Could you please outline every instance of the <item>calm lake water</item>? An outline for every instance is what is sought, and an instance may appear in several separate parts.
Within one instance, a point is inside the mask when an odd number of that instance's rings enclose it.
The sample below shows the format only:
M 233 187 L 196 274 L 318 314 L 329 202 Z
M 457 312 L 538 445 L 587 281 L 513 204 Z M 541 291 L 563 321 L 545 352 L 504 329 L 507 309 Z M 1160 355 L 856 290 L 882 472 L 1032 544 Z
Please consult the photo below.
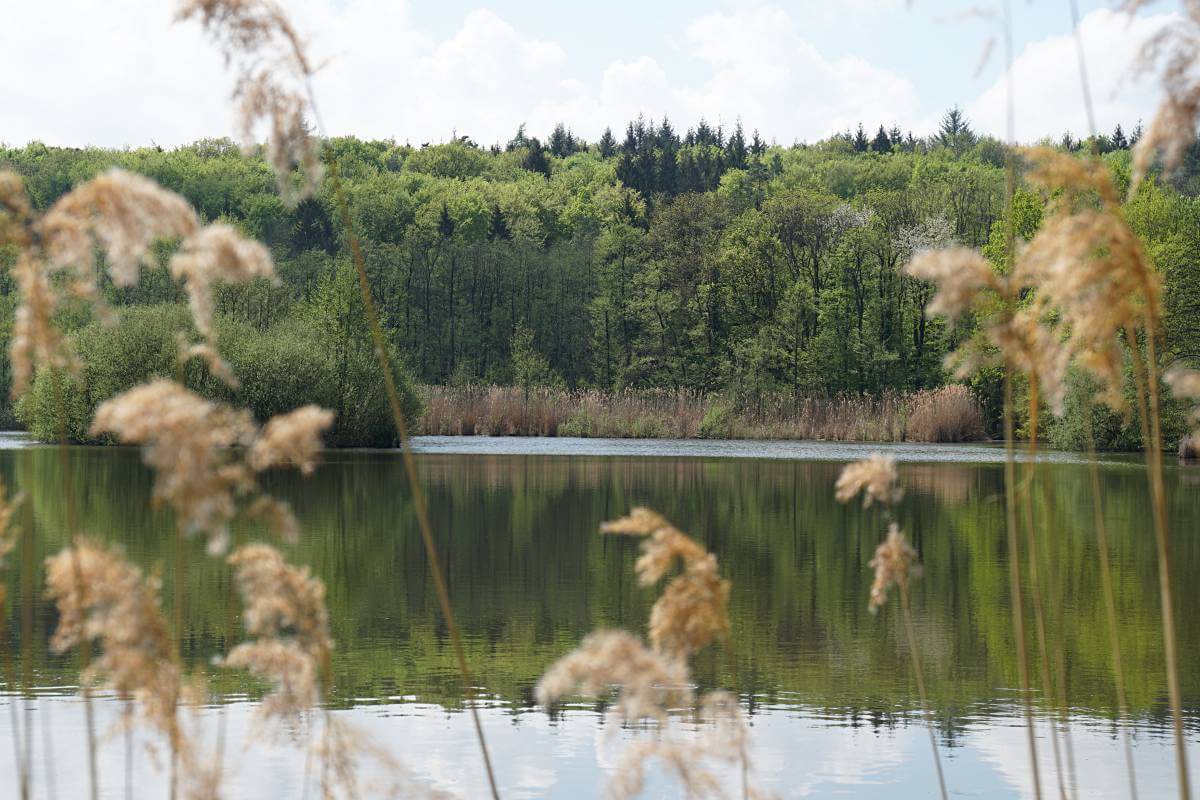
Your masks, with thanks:
M 657 591 L 639 587 L 632 571 L 637 542 L 599 536 L 597 526 L 639 504 L 656 508 L 715 552 L 733 585 L 731 601 L 736 678 L 726 653 L 715 647 L 697 657 L 693 669 L 700 686 L 737 688 L 751 724 L 753 761 L 760 786 L 786 797 L 925 798 L 937 790 L 897 608 L 872 616 L 867 609 L 871 555 L 886 525 L 878 513 L 834 503 L 831 490 L 842 463 L 880 449 L 897 453 L 907 494 L 898 516 L 926 566 L 913 591 L 913 605 L 948 786 L 954 796 L 980 798 L 1032 797 L 1009 609 L 1001 449 L 985 446 L 850 446 L 828 443 L 737 443 L 429 438 L 420 440 L 420 472 L 480 695 L 483 721 L 504 797 L 599 798 L 624 745 L 649 733 L 605 725 L 602 707 L 580 701 L 551 716 L 531 701 L 541 671 L 596 627 L 643 629 Z M 398 459 L 393 452 L 331 452 L 313 477 L 268 474 L 266 488 L 293 503 L 305 531 L 289 555 L 325 580 L 335 639 L 333 706 L 431 786 L 468 798 L 484 796 L 486 783 Z M 1052 650 L 1061 655 L 1070 708 L 1070 736 L 1079 798 L 1127 797 L 1086 466 L 1075 456 L 1052 453 L 1039 468 L 1049 503 L 1041 524 L 1059 583 L 1049 601 Z M 1139 784 L 1143 798 L 1167 797 L 1176 790 L 1160 631 L 1155 551 L 1143 471 L 1134 459 L 1114 458 L 1102 465 L 1102 500 L 1110 532 Z M 218 699 L 195 723 L 212 740 L 225 731 L 229 797 L 302 797 L 305 757 L 287 736 L 271 738 L 255 727 L 253 702 L 262 686 L 207 665 L 230 646 L 228 570 L 192 541 L 186 571 L 184 659 L 211 672 Z M 16 796 L 12 716 L 28 712 L 34 722 L 35 797 L 76 798 L 87 794 L 84 726 L 75 659 L 46 654 L 55 612 L 34 588 L 32 658 L 18 659 L 0 700 L 0 796 Z M 146 569 L 161 569 L 170 606 L 174 549 L 170 515 L 148 508 L 152 476 L 131 449 L 73 448 L 67 465 L 86 533 L 118 543 Z M 1182 684 L 1193 768 L 1200 771 L 1200 468 L 1171 465 L 1166 470 L 1174 540 Z M 0 472 L 8 486 L 26 492 L 38 563 L 64 544 L 65 514 L 60 454 L 10 437 L 0 440 Z M 125 797 L 125 742 L 118 734 L 102 744 L 101 779 L 106 797 Z M 142 747 L 134 746 L 135 796 L 160 796 L 166 781 Z M 1046 797 L 1056 794 L 1045 702 L 1039 697 L 1038 741 Z M 9 562 L 8 631 L 19 629 L 24 595 L 18 558 Z M 118 717 L 122 702 L 108 697 L 99 702 L 102 729 Z M 678 796 L 672 783 L 655 778 L 645 797 Z M 237 532 L 242 542 L 263 533 L 249 525 Z M 19 655 L 23 643 L 12 633 L 7 645 Z

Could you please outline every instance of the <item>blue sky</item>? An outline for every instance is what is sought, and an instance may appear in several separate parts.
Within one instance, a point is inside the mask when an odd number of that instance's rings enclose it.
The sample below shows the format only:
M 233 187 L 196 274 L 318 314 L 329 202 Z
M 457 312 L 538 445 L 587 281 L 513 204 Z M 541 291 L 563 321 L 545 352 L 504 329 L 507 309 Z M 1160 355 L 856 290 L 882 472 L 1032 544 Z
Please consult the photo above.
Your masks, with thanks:
M 779 142 L 811 141 L 862 122 L 928 132 L 946 107 L 961 105 L 979 129 L 1003 135 L 1003 59 L 999 46 L 977 73 L 986 43 L 998 33 L 998 22 L 970 12 L 998 5 L 990 1 L 894 0 L 681 2 L 674 0 L 551 3 L 508 0 L 284 0 L 318 56 L 330 59 L 316 86 L 331 131 L 420 143 L 465 133 L 484 144 L 507 139 L 522 121 L 538 136 L 562 119 L 587 138 L 597 137 L 607 123 L 618 130 L 637 112 L 656 119 L 667 113 L 680 128 L 701 117 L 730 124 L 737 119 Z M 16 145 L 35 138 L 52 144 L 169 145 L 230 132 L 229 76 L 196 29 L 171 23 L 171 4 L 158 0 L 44 0 L 12 9 L 0 34 L 0 95 L 10 99 L 0 121 L 0 141 Z M 1013 0 L 1018 137 L 1025 142 L 1065 132 L 1086 133 L 1067 0 Z M 1172 3 L 1164 3 L 1132 21 L 1099 0 L 1079 0 L 1101 128 L 1150 118 L 1158 95 L 1152 81 L 1134 82 L 1126 77 L 1141 41 L 1171 19 Z

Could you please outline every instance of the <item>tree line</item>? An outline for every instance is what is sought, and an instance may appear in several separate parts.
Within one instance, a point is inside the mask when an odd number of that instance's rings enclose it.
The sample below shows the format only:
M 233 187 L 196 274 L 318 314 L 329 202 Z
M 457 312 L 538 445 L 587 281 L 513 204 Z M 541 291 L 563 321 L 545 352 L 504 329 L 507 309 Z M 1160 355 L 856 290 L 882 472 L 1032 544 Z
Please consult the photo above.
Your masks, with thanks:
M 970 329 L 970 321 L 953 328 L 926 313 L 934 288 L 900 271 L 914 251 L 955 243 L 984 249 L 1002 270 L 1006 149 L 1000 141 L 976 134 L 960 109 L 950 110 L 934 134 L 920 138 L 881 126 L 873 137 L 862 127 L 812 144 L 768 145 L 759 133 L 699 123 L 681 135 L 668 120 L 630 122 L 621 141 L 609 131 L 589 144 L 560 124 L 542 142 L 521 128 L 505 146 L 479 147 L 468 136 L 419 147 L 345 137 L 324 142 L 324 159 L 337 161 L 364 247 L 371 287 L 398 358 L 418 383 L 514 382 L 514 338 L 546 359 L 548 375 L 570 387 L 663 387 L 727 393 L 738 403 L 760 402 L 764 397 L 927 389 L 947 382 L 942 358 Z M 143 173 L 185 196 L 206 219 L 229 221 L 271 246 L 283 284 L 224 288 L 218 295 L 218 311 L 226 320 L 264 332 L 295 317 L 365 343 L 366 333 L 337 315 L 350 304 L 328 302 L 354 281 L 329 187 L 290 209 L 281 199 L 263 157 L 219 138 L 172 149 L 0 148 L 0 164 L 21 173 L 35 204 L 44 208 L 73 186 L 114 165 Z M 1127 203 L 1127 213 L 1165 276 L 1168 357 L 1200 358 L 1200 242 L 1193 157 L 1180 173 L 1149 182 Z M 1126 136 L 1119 126 L 1111 135 L 1051 144 L 1101 157 L 1124 186 L 1136 133 Z M 147 270 L 137 287 L 108 290 L 115 305 L 166 305 L 183 301 L 164 270 Z M 1019 186 L 1013 206 L 1015 228 L 1026 239 L 1037 230 L 1046 198 Z M 995 387 L 994 376 L 980 375 L 976 387 L 986 400 Z

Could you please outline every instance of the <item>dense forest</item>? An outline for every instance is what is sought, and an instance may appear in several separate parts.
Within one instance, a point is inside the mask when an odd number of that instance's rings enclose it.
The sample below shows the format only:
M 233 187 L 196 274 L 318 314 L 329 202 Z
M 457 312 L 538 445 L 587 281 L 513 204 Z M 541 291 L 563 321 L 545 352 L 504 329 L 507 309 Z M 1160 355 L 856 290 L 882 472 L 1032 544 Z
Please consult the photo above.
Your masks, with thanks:
M 901 272 L 914 251 L 956 243 L 979 248 L 1004 270 L 1005 146 L 975 132 L 956 108 L 928 138 L 882 126 L 838 134 L 816 144 L 769 145 L 759 133 L 700 123 L 681 134 L 669 121 L 638 120 L 589 144 L 559 124 L 544 141 L 519 130 L 508 143 L 482 147 L 467 137 L 419 146 L 338 137 L 324 142 L 324 160 L 336 160 L 365 251 L 369 278 L 395 353 L 415 383 L 457 385 L 527 381 L 574 388 L 667 388 L 719 394 L 732 403 L 931 388 L 949 381 L 942 358 L 972 328 L 969 320 L 953 328 L 926 313 L 934 288 Z M 290 208 L 280 197 L 269 164 L 222 138 L 168 150 L 156 147 L 122 150 L 55 148 L 36 143 L 0 150 L 0 166 L 19 172 L 36 207 L 45 208 L 71 187 L 114 165 L 147 175 L 186 197 L 207 220 L 227 220 L 271 247 L 282 282 L 224 287 L 217 297 L 222 346 L 243 378 L 242 401 L 264 416 L 323 387 L 321 399 L 345 420 L 336 439 L 348 444 L 378 441 L 388 430 L 372 380 L 370 344 L 328 179 L 317 195 Z M 1145 182 L 1124 210 L 1165 279 L 1164 361 L 1200 359 L 1200 148 L 1181 171 Z M 62 316 L 90 357 L 71 433 L 81 435 L 92 404 L 156 371 L 170 372 L 184 295 L 163 269 L 146 271 L 137 287 L 106 290 L 113 306 L 148 306 L 124 317 L 115 330 L 82 314 Z M 1141 132 L 1117 127 L 1111 134 L 1080 141 L 1067 136 L 1052 146 L 1104 159 L 1122 189 L 1128 185 L 1130 148 Z M 1012 207 L 1018 236 L 1028 240 L 1039 226 L 1046 198 L 1019 186 Z M 1103 445 L 1128 447 L 1136 437 L 1127 419 L 1100 425 Z M 36 383 L 20 418 L 36 430 L 50 412 Z M 991 413 L 996 410 L 998 376 L 984 372 L 971 383 Z M 2 253 L 5 332 L 11 325 L 13 303 L 7 271 L 14 255 Z M 1061 424 L 1057 442 L 1076 446 L 1077 425 Z

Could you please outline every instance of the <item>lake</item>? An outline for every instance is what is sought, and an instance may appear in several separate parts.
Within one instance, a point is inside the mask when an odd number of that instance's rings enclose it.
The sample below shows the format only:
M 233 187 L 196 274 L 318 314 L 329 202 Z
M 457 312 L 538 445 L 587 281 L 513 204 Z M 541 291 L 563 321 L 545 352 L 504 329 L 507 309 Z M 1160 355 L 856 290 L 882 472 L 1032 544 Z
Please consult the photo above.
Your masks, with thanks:
M 719 645 L 699 654 L 692 666 L 699 686 L 736 688 L 749 720 L 757 785 L 785 797 L 924 798 L 937 794 L 931 759 L 897 607 L 868 612 L 869 561 L 886 525 L 879 512 L 835 503 L 832 486 L 843 463 L 879 449 L 897 454 L 906 495 L 897 515 L 925 564 L 911 599 L 950 794 L 976 798 L 1032 797 L 1009 609 L 1001 448 L 948 446 L 429 438 L 418 440 L 419 469 L 479 694 L 483 723 L 503 797 L 599 798 L 624 746 L 649 732 L 606 724 L 603 705 L 578 700 L 550 714 L 532 701 L 532 690 L 543 670 L 597 626 L 643 631 L 656 589 L 640 587 L 632 571 L 637 542 L 598 535 L 598 525 L 642 504 L 657 509 L 715 553 L 732 585 L 733 660 Z M 482 767 L 398 458 L 391 452 L 333 451 L 312 477 L 271 472 L 264 485 L 293 504 L 305 532 L 288 554 L 326 581 L 334 637 L 334 710 L 396 756 L 423 784 L 473 799 L 487 793 Z M 1052 508 L 1043 520 L 1059 586 L 1049 605 L 1052 648 L 1061 655 L 1070 709 L 1070 746 L 1079 798 L 1128 796 L 1113 684 L 1087 469 L 1077 456 L 1049 453 L 1039 468 Z M 1143 470 L 1135 459 L 1116 456 L 1101 466 L 1102 501 L 1109 528 L 1139 788 L 1143 798 L 1170 796 L 1175 780 L 1161 642 L 1156 558 Z M 228 797 L 301 797 L 306 783 L 302 730 L 271 738 L 255 724 L 253 701 L 264 688 L 243 674 L 211 668 L 211 658 L 232 646 L 229 571 L 192 540 L 186 567 L 184 659 L 195 669 L 212 671 L 216 701 L 194 721 L 205 737 L 224 736 Z M 77 660 L 47 654 L 56 615 L 50 603 L 33 599 L 34 641 L 8 633 L 13 662 L 0 703 L 0 763 L 11 768 L 14 716 L 31 716 L 35 797 L 84 797 L 87 774 Z M 121 544 L 134 562 L 164 575 L 164 603 L 170 607 L 175 535 L 169 514 L 148 507 L 153 477 L 132 448 L 71 448 L 65 463 L 86 534 Z M 1193 769 L 1200 769 L 1200 627 L 1195 589 L 1200 580 L 1200 468 L 1172 464 L 1166 468 L 1176 575 L 1181 677 Z M 56 450 L 5 437 L 0 471 L 8 487 L 26 492 L 38 563 L 65 543 L 64 464 Z M 102 742 L 101 779 L 106 797 L 125 797 L 126 743 L 118 732 Z M 165 777 L 138 741 L 129 764 L 137 796 L 165 796 Z M 1046 797 L 1056 794 L 1047 718 L 1054 706 L 1038 695 L 1038 742 Z M 9 632 L 19 629 L 25 593 L 17 555 L 7 564 Z M 101 730 L 117 719 L 124 701 L 108 696 L 98 702 Z M 674 783 L 653 777 L 644 796 L 678 796 Z M 249 524 L 236 532 L 242 542 L 263 534 Z M 16 796 L 15 778 L 0 793 Z M 736 797 L 735 776 L 722 773 Z

